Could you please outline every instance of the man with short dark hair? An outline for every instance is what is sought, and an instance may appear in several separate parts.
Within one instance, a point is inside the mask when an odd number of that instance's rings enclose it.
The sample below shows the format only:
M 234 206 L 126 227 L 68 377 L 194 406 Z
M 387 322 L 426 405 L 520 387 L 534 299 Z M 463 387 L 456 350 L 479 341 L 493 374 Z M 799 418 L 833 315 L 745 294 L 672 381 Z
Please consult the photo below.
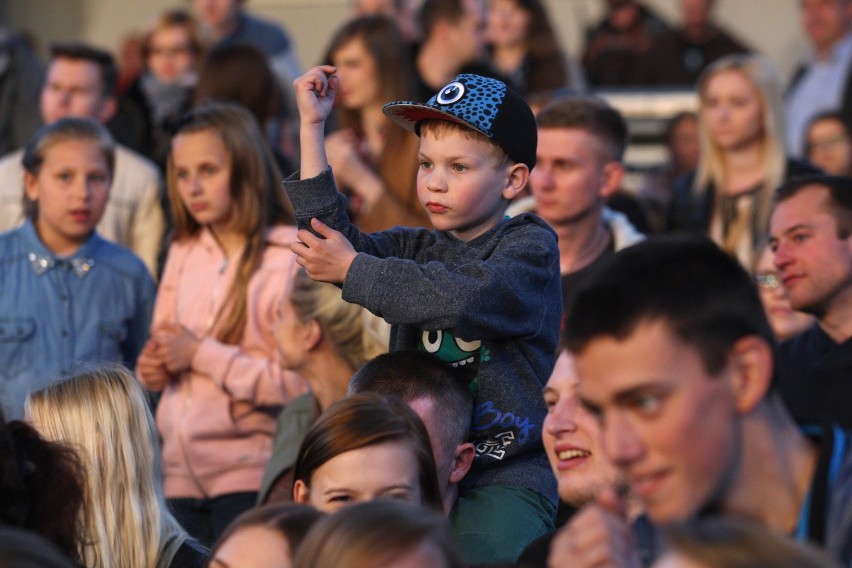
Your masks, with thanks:
M 350 381 L 349 394 L 371 392 L 398 397 L 410 406 L 420 417 L 429 433 L 435 459 L 445 513 L 449 514 L 456 502 L 459 492 L 458 485 L 470 469 L 474 455 L 474 447 L 468 440 L 473 411 L 473 397 L 462 375 L 432 355 L 415 350 L 403 350 L 380 355 L 370 361 L 357 372 Z
M 97 232 L 102 236 L 128 248 L 143 260 L 153 276 L 157 276 L 157 263 L 165 222 L 160 200 L 160 177 L 156 166 L 145 158 L 120 145 L 116 145 L 114 178 L 109 199 L 103 216 L 97 227 Z M 117 71 L 112 57 L 109 53 L 85 44 L 74 43 L 53 45 L 46 78 L 40 94 L 40 110 L 44 124 L 51 124 L 62 118 L 71 117 L 90 118 L 105 124 L 115 113 L 117 106 L 114 90 L 117 79 Z M 23 223 L 23 168 L 21 162 L 23 150 L 18 150 L 0 159 L 0 230 L 8 230 Z
M 619 112 L 600 99 L 588 97 L 566 97 L 552 102 L 540 111 L 536 118 L 538 139 L 536 167 L 531 171 L 530 184 L 532 210 L 546 221 L 557 233 L 562 279 L 563 304 L 566 313 L 578 287 L 616 252 L 644 238 L 624 215 L 606 207 L 607 200 L 619 190 L 625 173 L 622 159 L 627 143 L 627 127 Z M 512 215 L 524 209 L 525 205 L 521 202 L 511 208 Z
M 692 237 L 651 239 L 622 251 L 581 290 L 569 316 L 565 342 L 576 358 L 581 400 L 600 419 L 605 452 L 625 475 L 651 521 L 659 525 L 707 514 L 747 517 L 780 533 L 818 544 L 843 563 L 852 563 L 852 433 L 832 425 L 806 436 L 792 420 L 773 386 L 774 339 L 752 280 L 736 260 L 707 239 Z M 625 528 L 622 498 L 609 489 L 598 495 L 596 504 L 581 511 L 559 535 L 551 548 L 550 565 L 590 566 L 599 560 L 636 562 L 635 549 Z M 599 546 L 601 542 L 611 543 L 615 534 L 625 535 L 610 549 Z
M 790 181 L 779 188 L 770 221 L 770 243 L 781 282 L 793 308 L 816 316 L 817 322 L 803 333 L 784 342 L 779 349 L 779 391 L 795 419 L 801 422 L 835 422 L 852 429 L 852 178 L 825 176 L 811 176 Z

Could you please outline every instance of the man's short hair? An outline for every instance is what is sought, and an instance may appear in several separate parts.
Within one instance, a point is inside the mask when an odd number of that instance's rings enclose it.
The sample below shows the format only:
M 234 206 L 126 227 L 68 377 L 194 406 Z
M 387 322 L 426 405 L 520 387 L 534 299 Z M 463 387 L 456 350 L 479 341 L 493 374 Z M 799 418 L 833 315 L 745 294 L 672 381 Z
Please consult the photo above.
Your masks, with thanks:
M 456 23 L 465 15 L 465 7 L 462 0 L 424 0 L 418 12 L 417 19 L 424 39 L 430 36 L 438 22 L 445 21 Z
M 644 322 L 664 321 L 679 339 L 697 351 L 708 374 L 715 376 L 725 368 L 731 348 L 740 339 L 747 336 L 760 336 L 774 349 L 775 341 L 756 288 L 751 277 L 737 261 L 707 238 L 694 236 L 666 236 L 649 239 L 621 251 L 582 287 L 566 316 L 565 342 L 570 352 L 579 353 L 593 340 L 603 337 L 625 340 Z
M 628 132 L 626 124 L 621 114 L 601 99 L 593 97 L 579 96 L 569 96 L 552 100 L 538 113 L 536 120 L 538 128 L 580 129 L 586 131 L 600 141 L 604 149 L 603 161 L 621 161 L 623 157 L 628 141 Z
M 430 399 L 440 415 L 439 425 L 444 439 L 441 443 L 454 448 L 468 439 L 473 414 L 473 397 L 467 385 L 467 377 L 432 355 L 416 350 L 404 350 L 379 355 L 363 366 L 351 379 L 348 390 L 350 394 L 369 392 L 395 396 L 407 403 L 424 398 Z
M 96 65 L 100 71 L 102 92 L 105 97 L 114 96 L 118 77 L 118 71 L 113 57 L 109 52 L 83 43 L 58 43 L 50 46 L 50 56 L 51 62 L 57 59 L 66 59 L 87 61 Z
M 838 239 L 844 239 L 852 235 L 852 178 L 841 176 L 815 175 L 808 175 L 791 179 L 780 186 L 775 195 L 775 205 L 791 198 L 810 186 L 816 186 L 826 189 L 829 194 L 827 204 L 829 211 L 835 219 L 837 227 L 837 235 Z

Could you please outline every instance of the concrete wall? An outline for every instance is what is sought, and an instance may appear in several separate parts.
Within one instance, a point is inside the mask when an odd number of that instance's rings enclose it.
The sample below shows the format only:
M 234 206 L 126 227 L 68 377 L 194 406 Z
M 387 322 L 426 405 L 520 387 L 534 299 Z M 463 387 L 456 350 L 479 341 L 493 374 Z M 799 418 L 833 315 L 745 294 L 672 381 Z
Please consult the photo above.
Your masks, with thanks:
M 0 0 L 0 22 L 9 27 L 31 31 L 42 45 L 58 40 L 83 39 L 116 51 L 122 39 L 130 30 L 143 28 L 160 11 L 168 7 L 180 6 L 191 7 L 191 0 Z M 798 0 L 717 0 L 717 19 L 741 38 L 767 54 L 785 80 L 804 56 L 806 44 L 801 37 L 797 11 Z M 321 55 L 332 32 L 349 15 L 349 0 L 246 0 L 250 9 L 285 24 L 294 39 L 305 66 L 314 64 Z M 546 0 L 567 50 L 576 56 L 582 50 L 584 30 L 600 19 L 604 0 Z M 679 0 L 643 0 L 667 20 L 676 21 Z

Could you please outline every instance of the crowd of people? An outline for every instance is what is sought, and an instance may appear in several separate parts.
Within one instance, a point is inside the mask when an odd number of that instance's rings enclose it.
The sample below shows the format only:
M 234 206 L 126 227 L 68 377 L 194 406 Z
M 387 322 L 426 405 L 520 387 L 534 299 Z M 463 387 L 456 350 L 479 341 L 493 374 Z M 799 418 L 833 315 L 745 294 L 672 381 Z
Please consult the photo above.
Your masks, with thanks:
M 852 35 L 852 0 L 801 0 L 802 27 L 813 48 L 786 90 L 768 60 L 712 21 L 713 0 L 680 0 L 682 22 L 673 28 L 636 0 L 607 0 L 604 20 L 589 32 L 583 57 L 576 61 L 561 48 L 542 0 L 362 0 L 332 37 L 321 61 L 303 72 L 294 44 L 281 24 L 252 15 L 242 0 L 195 1 L 193 10 L 166 10 L 121 59 L 82 41 L 53 45 L 43 69 L 24 38 L 0 34 L 0 220 L 0 565 L 111 568 L 445 566 L 852 567 Z M 610 86 L 695 88 L 699 109 L 672 116 L 664 137 L 672 158 L 638 188 L 625 187 L 629 123 L 594 90 Z

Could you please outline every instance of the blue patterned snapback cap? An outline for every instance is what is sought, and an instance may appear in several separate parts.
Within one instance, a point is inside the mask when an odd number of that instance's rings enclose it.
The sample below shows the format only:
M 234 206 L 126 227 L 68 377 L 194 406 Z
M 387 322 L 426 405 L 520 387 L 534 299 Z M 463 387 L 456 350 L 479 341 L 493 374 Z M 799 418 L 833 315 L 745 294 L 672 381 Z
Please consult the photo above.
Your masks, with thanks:
M 523 98 L 501 81 L 473 74 L 460 74 L 425 103 L 409 102 L 393 102 L 385 104 L 382 111 L 392 120 L 404 128 L 419 135 L 419 122 L 429 119 L 440 119 L 467 126 L 493 139 L 514 160 L 533 168 L 536 160 L 537 133 L 534 115 Z

